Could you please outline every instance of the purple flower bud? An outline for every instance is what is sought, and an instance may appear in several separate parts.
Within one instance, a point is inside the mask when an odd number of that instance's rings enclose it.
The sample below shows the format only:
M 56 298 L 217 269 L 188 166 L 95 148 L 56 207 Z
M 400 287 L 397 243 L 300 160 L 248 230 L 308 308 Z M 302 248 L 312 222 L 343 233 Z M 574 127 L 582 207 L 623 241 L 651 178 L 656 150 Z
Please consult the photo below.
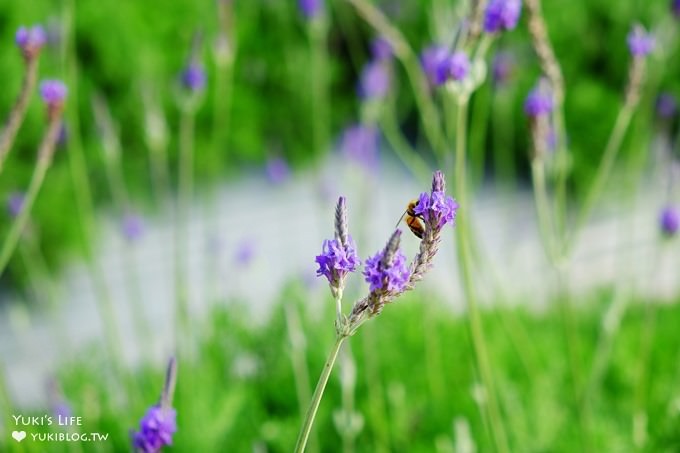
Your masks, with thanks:
M 402 251 L 398 248 L 398 238 L 397 236 L 396 250 L 390 252 L 390 244 L 383 250 L 366 260 L 363 274 L 367 283 L 369 283 L 371 292 L 382 291 L 387 291 L 397 293 L 404 291 L 408 282 L 410 276 L 410 272 L 406 263 L 406 258 Z
M 155 453 L 160 451 L 163 446 L 172 445 L 172 436 L 177 430 L 176 417 L 176 413 L 175 409 L 169 408 L 165 408 L 155 405 L 150 408 L 140 422 L 140 431 L 134 434 L 133 446 L 140 451 L 146 453 Z
M 672 206 L 666 206 L 662 211 L 660 217 L 660 227 L 663 234 L 669 237 L 674 236 L 677 232 L 680 227 L 680 209 Z
M 268 180 L 274 184 L 278 184 L 282 183 L 288 179 L 290 175 L 290 169 L 285 159 L 279 156 L 268 159 L 266 165 L 265 170 Z
M 18 192 L 14 192 L 8 197 L 7 202 L 7 209 L 11 217 L 17 217 L 21 211 L 24 204 L 25 195 Z
M 382 62 L 377 61 L 375 62 L 371 62 L 364 66 L 360 77 L 359 86 L 359 96 L 365 99 L 373 99 L 384 98 L 388 93 L 390 86 L 390 75 L 389 70 L 386 64 Z
M 656 104 L 656 109 L 657 115 L 661 118 L 667 119 L 671 118 L 676 115 L 677 111 L 677 102 L 675 98 L 672 94 L 668 93 L 662 93 L 657 97 Z
M 335 290 L 341 288 L 343 280 L 347 273 L 355 271 L 360 262 L 356 250 L 356 246 L 350 234 L 348 237 L 347 244 L 343 247 L 339 239 L 324 240 L 321 255 L 316 256 L 315 262 L 319 265 L 317 272 L 317 276 L 324 276 L 328 279 L 331 289 Z
M 371 41 L 371 53 L 374 59 L 378 61 L 385 61 L 391 59 L 393 56 L 393 49 L 390 43 L 385 38 L 379 37 Z
M 378 166 L 379 142 L 379 132 L 376 127 L 360 124 L 356 124 L 347 128 L 342 135 L 340 146 L 341 151 L 346 158 L 355 162 L 363 166 L 370 171 L 375 171 Z
M 424 192 L 420 194 L 418 202 L 414 210 L 416 214 L 421 215 L 426 222 L 430 224 L 433 229 L 441 230 L 447 224 L 454 225 L 457 211 L 459 204 L 451 197 L 445 195 L 443 191 L 436 190 L 431 193 Z
M 137 215 L 129 213 L 124 216 L 121 229 L 124 236 L 128 241 L 133 242 L 141 238 L 144 232 L 144 224 L 141 218 Z
M 205 72 L 203 68 L 199 63 L 195 62 L 191 62 L 184 70 L 181 75 L 181 81 L 183 86 L 188 90 L 193 92 L 202 90 L 205 86 L 206 80 L 206 76 Z
M 427 48 L 421 53 L 420 61 L 424 72 L 432 86 L 438 86 L 442 84 L 446 81 L 446 74 L 441 71 L 443 61 L 446 60 L 449 55 L 448 50 L 442 46 L 435 45 Z
M 323 10 L 323 0 L 299 0 L 298 3 L 299 8 L 303 15 L 309 20 L 313 19 L 319 15 Z
M 554 105 L 552 94 L 547 84 L 542 81 L 538 86 L 531 90 L 526 99 L 524 105 L 524 112 L 530 117 L 535 118 L 541 116 L 550 114 L 553 111 Z
M 499 52 L 494 56 L 492 64 L 492 76 L 494 83 L 498 86 L 503 85 L 509 81 L 514 69 L 514 60 L 511 54 L 504 52 Z
M 67 94 L 67 89 L 64 83 L 58 80 L 44 80 L 40 85 L 39 91 L 42 98 L 50 110 L 59 110 L 62 106 Z
M 440 63 L 443 65 L 442 70 L 446 75 L 447 78 L 450 78 L 455 81 L 463 80 L 468 74 L 470 70 L 470 61 L 466 53 L 462 51 L 458 51 Z
M 680 18 L 680 0 L 672 0 L 671 5 L 671 10 L 673 14 L 676 18 Z
M 484 24 L 484 30 L 488 33 L 495 33 L 504 30 L 511 30 L 516 27 L 521 14 L 522 0 L 490 0 L 485 11 Z
M 36 56 L 47 41 L 47 36 L 42 26 L 37 25 L 30 28 L 22 26 L 17 30 L 15 37 L 15 41 L 17 45 L 21 50 L 25 58 L 32 58 Z
M 635 25 L 630 33 L 628 34 L 627 39 L 628 46 L 631 53 L 634 57 L 644 57 L 653 51 L 655 44 L 655 40 L 653 36 L 647 33 L 641 25 Z

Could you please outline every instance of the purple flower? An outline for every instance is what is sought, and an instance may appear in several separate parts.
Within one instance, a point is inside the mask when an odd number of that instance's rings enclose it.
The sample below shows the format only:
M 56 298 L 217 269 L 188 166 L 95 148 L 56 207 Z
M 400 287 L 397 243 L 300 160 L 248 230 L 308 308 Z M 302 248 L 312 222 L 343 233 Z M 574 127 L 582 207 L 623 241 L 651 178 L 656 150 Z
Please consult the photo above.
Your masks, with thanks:
M 470 61 L 466 53 L 462 51 L 458 51 L 444 60 L 440 64 L 444 66 L 440 70 L 449 78 L 455 81 L 463 80 L 468 74 L 470 69 Z
M 388 67 L 385 63 L 377 61 L 375 62 L 371 62 L 364 66 L 360 77 L 359 86 L 359 96 L 365 99 L 384 98 L 387 94 L 390 87 L 390 75 Z
M 382 290 L 397 293 L 404 291 L 409 279 L 410 273 L 406 262 L 406 258 L 402 251 L 398 249 L 395 251 L 390 263 L 385 263 L 386 249 L 379 252 L 372 257 L 366 260 L 363 274 L 367 283 L 369 283 L 371 293 Z
M 635 25 L 630 33 L 628 34 L 627 39 L 628 46 L 631 53 L 634 57 L 644 57 L 651 53 L 655 45 L 655 41 L 652 35 L 647 33 L 643 27 L 639 25 Z
M 393 56 L 393 49 L 390 43 L 386 39 L 382 37 L 378 37 L 371 42 L 371 53 L 374 59 L 378 61 L 385 61 L 391 59 Z
M 675 207 L 671 206 L 666 206 L 662 211 L 659 219 L 660 223 L 660 227 L 663 234 L 669 237 L 674 236 L 677 232 L 680 227 L 680 210 Z
M 124 236 L 128 241 L 133 242 L 139 239 L 143 235 L 144 231 L 144 224 L 141 217 L 135 214 L 129 213 L 124 216 L 122 224 L 122 232 Z
M 43 100 L 47 105 L 49 109 L 58 109 L 62 106 L 67 94 L 67 89 L 64 83 L 58 80 L 45 80 L 41 82 L 39 90 Z
M 447 224 L 454 225 L 457 211 L 459 204 L 451 197 L 445 195 L 443 191 L 436 190 L 430 193 L 424 192 L 420 194 L 418 202 L 413 211 L 431 225 L 433 229 L 441 229 Z
M 283 157 L 278 156 L 269 158 L 266 164 L 265 171 L 268 179 L 274 184 L 278 184 L 282 183 L 288 179 L 290 175 L 290 169 L 287 162 Z
M 255 245 L 253 241 L 248 239 L 243 239 L 239 244 L 236 249 L 234 256 L 234 259 L 237 264 L 243 267 L 248 266 L 252 261 L 256 253 L 256 249 Z
M 520 17 L 522 4 L 521 0 L 490 0 L 485 11 L 484 24 L 484 30 L 488 33 L 495 33 L 504 30 L 511 30 L 515 28 Z
M 22 26 L 18 28 L 15 37 L 15 41 L 17 45 L 21 50 L 23 54 L 26 58 L 31 58 L 37 55 L 40 50 L 45 44 L 47 40 L 47 36 L 42 26 L 38 25 L 29 28 Z
M 172 445 L 172 436 L 177 430 L 176 417 L 176 413 L 175 409 L 169 408 L 165 409 L 155 405 L 150 408 L 140 422 L 140 431 L 134 434 L 133 446 L 137 449 L 145 453 L 159 452 L 161 448 L 168 445 Z
M 376 170 L 378 163 L 379 141 L 379 132 L 376 127 L 360 124 L 356 124 L 345 129 L 341 139 L 340 147 L 341 151 L 345 157 L 358 163 L 370 171 Z
M 298 5 L 300 10 L 305 17 L 310 20 L 318 16 L 323 10 L 323 4 L 322 0 L 299 0 Z
M 524 112 L 530 117 L 534 118 L 550 114 L 553 110 L 554 106 L 552 95 L 546 83 L 540 82 L 538 86 L 531 90 L 526 99 L 524 105 Z
M 341 283 L 347 273 L 355 271 L 360 262 L 356 250 L 356 246 L 351 236 L 348 236 L 347 244 L 343 247 L 340 239 L 324 240 L 321 255 L 316 256 L 315 262 L 320 266 L 316 272 L 318 276 L 325 276 L 328 280 L 332 288 L 337 288 L 341 286 Z
M 184 70 L 181 75 L 181 81 L 183 86 L 188 90 L 194 92 L 202 90 L 204 88 L 206 81 L 206 74 L 203 68 L 199 63 L 195 62 L 191 62 Z
M 446 74 L 442 70 L 442 63 L 449 55 L 448 51 L 444 46 L 433 45 L 422 51 L 420 59 L 423 70 L 429 81 L 432 86 L 437 86 L 443 84 L 446 80 Z
M 667 119 L 672 118 L 677 112 L 677 102 L 675 98 L 672 94 L 668 93 L 662 93 L 657 97 L 656 104 L 656 111 L 658 116 L 662 118 Z
M 7 202 L 7 209 L 11 217 L 17 217 L 21 211 L 24 204 L 25 195 L 18 192 L 14 192 L 8 197 Z
M 504 85 L 510 78 L 514 69 L 514 60 L 511 54 L 504 52 L 499 52 L 494 56 L 492 64 L 492 74 L 493 80 L 496 85 Z
M 671 10 L 674 15 L 676 18 L 680 18 L 680 0 L 673 0 L 671 3 Z

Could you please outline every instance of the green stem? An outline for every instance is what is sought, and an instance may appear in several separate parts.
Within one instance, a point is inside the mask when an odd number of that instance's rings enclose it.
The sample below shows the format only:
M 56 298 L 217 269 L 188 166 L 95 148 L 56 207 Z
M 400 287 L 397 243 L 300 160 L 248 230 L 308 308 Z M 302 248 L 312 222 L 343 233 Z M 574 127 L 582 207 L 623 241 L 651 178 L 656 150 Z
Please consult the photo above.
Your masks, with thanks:
M 52 157 L 62 122 L 60 117 L 56 117 L 50 120 L 47 131 L 39 148 L 38 155 L 37 164 L 35 168 L 24 200 L 22 208 L 13 222 L 2 246 L 0 253 L 0 276 L 2 275 L 17 245 L 29 218 L 31 210 L 41 187 L 48 169 L 52 161 Z
M 328 102 L 327 57 L 326 43 L 327 27 L 324 20 L 310 22 L 309 29 L 311 52 L 312 114 L 312 123 L 314 152 L 318 155 L 322 155 L 328 140 Z
M 477 365 L 487 396 L 486 410 L 493 442 L 496 450 L 503 453 L 509 451 L 507 439 L 501 416 L 500 409 L 495 389 L 490 361 L 482 324 L 481 316 L 477 302 L 472 276 L 472 259 L 468 234 L 469 220 L 467 216 L 470 209 L 467 196 L 466 165 L 467 101 L 467 97 L 460 97 L 457 101 L 456 138 L 456 162 L 455 169 L 456 195 L 463 210 L 463 214 L 457 220 L 456 232 L 459 267 L 464 294 L 468 304 L 470 329 Z
M 0 135 L 0 175 L 4 167 L 4 161 L 9 153 L 17 133 L 25 117 L 31 94 L 36 83 L 38 70 L 38 55 L 26 60 L 26 69 L 19 96 L 9 115 L 6 126 L 2 131 Z
M 308 409 L 305 418 L 302 428 L 299 434 L 295 449 L 295 453 L 303 453 L 305 449 L 314 421 L 317 411 L 325 389 L 330 375 L 338 355 L 341 346 L 346 337 L 344 336 L 337 336 L 334 344 L 325 363 Z

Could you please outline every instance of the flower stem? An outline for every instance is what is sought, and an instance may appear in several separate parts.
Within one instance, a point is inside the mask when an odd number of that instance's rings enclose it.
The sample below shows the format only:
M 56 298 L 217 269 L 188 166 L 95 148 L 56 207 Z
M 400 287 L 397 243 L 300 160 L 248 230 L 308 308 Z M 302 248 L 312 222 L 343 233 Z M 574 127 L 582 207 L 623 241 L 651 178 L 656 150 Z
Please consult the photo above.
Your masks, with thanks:
M 10 150 L 20 126 L 23 121 L 29 102 L 31 93 L 36 83 L 38 68 L 38 60 L 37 56 L 27 60 L 27 65 L 19 96 L 8 118 L 6 126 L 0 135 L 0 173 L 2 173 L 4 162 Z
M 338 355 L 341 346 L 346 336 L 338 335 L 325 363 L 321 374 L 305 417 L 303 426 L 299 434 L 295 449 L 295 453 L 303 453 L 305 449 L 312 427 L 318 408 L 327 384 L 330 375 Z
M 457 101 L 456 130 L 456 160 L 455 169 L 456 195 L 465 210 L 465 214 L 459 218 L 456 229 L 459 266 L 464 294 L 468 304 L 470 329 L 477 365 L 487 396 L 486 409 L 493 441 L 496 451 L 504 453 L 509 451 L 506 434 L 502 422 L 498 400 L 496 395 L 492 372 L 480 314 L 476 298 L 472 276 L 472 259 L 468 235 L 469 221 L 467 217 L 470 208 L 467 197 L 466 168 L 466 149 L 467 113 L 468 100 L 466 96 L 461 96 Z

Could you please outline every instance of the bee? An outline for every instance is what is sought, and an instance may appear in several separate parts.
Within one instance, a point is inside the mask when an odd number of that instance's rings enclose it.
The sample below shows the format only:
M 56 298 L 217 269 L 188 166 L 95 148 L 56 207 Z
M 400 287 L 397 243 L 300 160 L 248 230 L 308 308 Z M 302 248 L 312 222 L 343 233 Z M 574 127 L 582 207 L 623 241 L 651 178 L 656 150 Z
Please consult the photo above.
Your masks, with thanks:
M 422 215 L 416 214 L 415 209 L 416 205 L 418 204 L 418 200 L 414 199 L 408 203 L 406 209 L 398 221 L 396 227 L 405 217 L 405 222 L 414 235 L 420 239 L 422 239 L 425 232 L 425 228 Z

